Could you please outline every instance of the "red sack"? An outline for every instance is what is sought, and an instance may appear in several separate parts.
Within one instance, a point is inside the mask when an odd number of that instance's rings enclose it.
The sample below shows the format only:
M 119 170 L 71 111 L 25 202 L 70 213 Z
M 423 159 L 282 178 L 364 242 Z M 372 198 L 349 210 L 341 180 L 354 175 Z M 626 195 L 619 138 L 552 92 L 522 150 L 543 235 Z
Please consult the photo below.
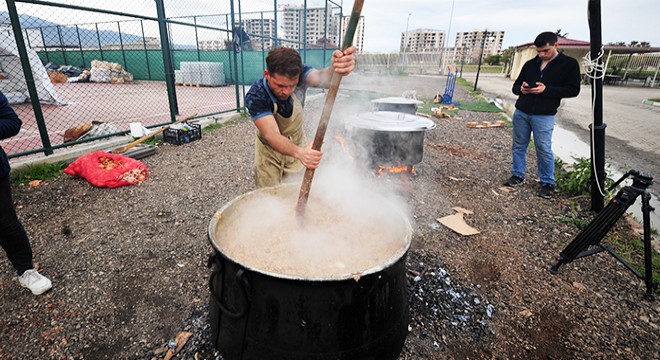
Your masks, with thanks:
M 113 154 L 102 151 L 97 151 L 79 157 L 63 171 L 70 175 L 83 177 L 95 186 L 100 187 L 114 188 L 127 185 L 134 185 L 142 183 L 146 180 L 147 168 L 145 164 L 138 160 L 119 154 Z

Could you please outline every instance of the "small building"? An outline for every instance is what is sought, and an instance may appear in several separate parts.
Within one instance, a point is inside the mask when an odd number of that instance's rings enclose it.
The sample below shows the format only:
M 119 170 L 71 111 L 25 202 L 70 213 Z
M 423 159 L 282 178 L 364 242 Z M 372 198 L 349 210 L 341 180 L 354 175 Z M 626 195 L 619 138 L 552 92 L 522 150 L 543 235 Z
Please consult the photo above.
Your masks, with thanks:
M 631 76 L 628 72 L 633 62 L 631 61 L 635 55 L 641 55 L 660 52 L 660 47 L 635 47 L 625 46 L 605 45 L 603 63 L 611 65 L 608 68 L 613 68 L 614 61 L 610 61 L 615 58 L 623 56 L 626 58 L 620 66 L 624 71 L 621 75 L 624 80 Z M 579 62 L 580 70 L 584 80 L 586 72 L 583 62 L 584 57 L 590 52 L 590 42 L 559 37 L 558 40 L 558 50 L 568 56 L 575 58 Z M 516 80 L 525 62 L 537 56 L 536 48 L 533 42 L 529 42 L 515 47 L 516 50 L 510 75 L 511 79 Z M 660 59 L 660 55 L 652 56 L 650 64 L 654 68 L 660 67 L 660 63 L 656 58 Z M 636 68 L 645 65 L 635 65 Z M 591 59 L 596 59 L 593 55 Z

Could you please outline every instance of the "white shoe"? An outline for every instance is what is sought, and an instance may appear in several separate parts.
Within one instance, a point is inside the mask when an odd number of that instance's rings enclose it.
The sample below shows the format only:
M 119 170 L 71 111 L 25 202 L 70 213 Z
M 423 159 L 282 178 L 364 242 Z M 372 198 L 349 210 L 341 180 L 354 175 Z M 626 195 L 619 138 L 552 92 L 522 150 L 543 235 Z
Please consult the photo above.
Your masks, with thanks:
M 35 269 L 31 269 L 26 271 L 18 277 L 19 279 L 19 283 L 24 287 L 29 288 L 34 295 L 39 295 L 44 293 L 52 288 L 52 284 L 50 280 L 44 276 L 40 274 Z

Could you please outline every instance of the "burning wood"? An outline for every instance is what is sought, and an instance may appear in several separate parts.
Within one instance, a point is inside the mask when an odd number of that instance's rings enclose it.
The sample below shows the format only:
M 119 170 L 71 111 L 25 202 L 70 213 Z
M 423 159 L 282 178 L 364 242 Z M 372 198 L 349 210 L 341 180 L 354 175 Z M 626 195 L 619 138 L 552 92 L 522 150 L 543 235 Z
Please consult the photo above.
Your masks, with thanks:
M 405 173 L 409 174 L 414 175 L 416 174 L 415 167 L 411 165 L 398 165 L 390 166 L 378 165 L 377 175 L 378 173 L 379 175 L 386 174 L 392 174 Z

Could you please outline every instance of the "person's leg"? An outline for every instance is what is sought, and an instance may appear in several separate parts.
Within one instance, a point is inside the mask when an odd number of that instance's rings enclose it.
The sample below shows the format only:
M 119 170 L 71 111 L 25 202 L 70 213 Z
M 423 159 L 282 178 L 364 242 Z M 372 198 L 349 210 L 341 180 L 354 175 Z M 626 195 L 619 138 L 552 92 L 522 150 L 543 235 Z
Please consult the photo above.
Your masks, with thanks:
M 526 154 L 530 139 L 531 128 L 530 119 L 530 115 L 516 109 L 513 115 L 512 121 L 513 125 L 512 144 L 512 175 L 516 176 L 524 179 L 526 170 Z
M 0 244 L 7 254 L 9 260 L 12 264 L 19 276 L 25 271 L 33 268 L 32 255 L 32 251 L 26 231 L 17 217 L 13 203 L 10 184 L 9 175 L 0 177 Z
M 534 115 L 532 119 L 532 129 L 537 157 L 537 173 L 542 185 L 545 184 L 556 186 L 554 174 L 554 155 L 552 149 L 552 135 L 554 127 L 554 115 Z

